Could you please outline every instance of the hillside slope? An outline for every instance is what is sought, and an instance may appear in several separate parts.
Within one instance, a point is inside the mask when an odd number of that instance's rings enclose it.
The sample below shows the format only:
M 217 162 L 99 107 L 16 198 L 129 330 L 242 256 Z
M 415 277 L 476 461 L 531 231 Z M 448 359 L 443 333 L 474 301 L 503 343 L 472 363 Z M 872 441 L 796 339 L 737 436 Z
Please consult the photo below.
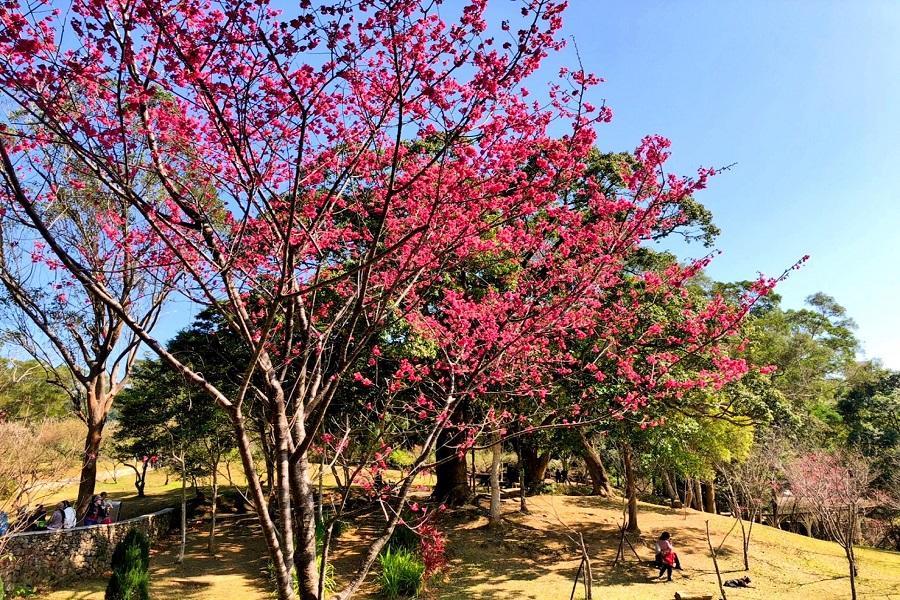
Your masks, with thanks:
M 451 574 L 435 593 L 446 600 L 569 599 L 580 558 L 565 533 L 582 532 L 592 560 L 596 597 L 604 600 L 671 599 L 676 591 L 718 595 L 716 577 L 706 540 L 705 523 L 709 519 L 714 545 L 720 543 L 734 522 L 731 518 L 686 510 L 675 510 L 648 504 L 640 505 L 639 523 L 643 533 L 635 547 L 644 563 L 653 559 L 653 542 L 663 530 L 671 533 L 685 571 L 675 573 L 673 583 L 652 580 L 658 572 L 640 563 L 628 549 L 625 564 L 611 568 L 618 544 L 617 522 L 621 522 L 621 501 L 606 501 L 593 497 L 543 496 L 528 499 L 529 515 L 517 514 L 513 503 L 506 506 L 508 524 L 500 535 L 483 530 L 484 518 L 460 526 L 466 528 L 451 537 L 453 557 Z M 751 576 L 753 588 L 728 590 L 728 599 L 756 600 L 814 598 L 818 600 L 850 598 L 849 577 L 842 549 L 838 545 L 756 524 L 750 551 L 750 573 L 743 572 L 740 532 L 735 528 L 721 549 L 720 564 L 724 579 Z M 858 588 L 860 598 L 900 599 L 900 554 L 868 549 L 858 550 L 859 568 Z M 583 591 L 579 589 L 575 598 L 583 598 Z

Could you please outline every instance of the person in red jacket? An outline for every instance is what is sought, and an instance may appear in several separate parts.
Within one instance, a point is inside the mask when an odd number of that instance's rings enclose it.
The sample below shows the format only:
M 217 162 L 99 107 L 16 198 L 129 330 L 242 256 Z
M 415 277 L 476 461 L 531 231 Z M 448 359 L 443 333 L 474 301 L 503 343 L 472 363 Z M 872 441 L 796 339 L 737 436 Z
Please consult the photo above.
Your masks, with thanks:
M 669 532 L 663 532 L 656 544 L 656 560 L 657 566 L 660 570 L 658 578 L 662 578 L 665 573 L 667 576 L 667 581 L 671 581 L 673 567 L 681 571 L 681 566 L 677 554 L 674 550 L 674 546 L 671 540 L 671 536 Z

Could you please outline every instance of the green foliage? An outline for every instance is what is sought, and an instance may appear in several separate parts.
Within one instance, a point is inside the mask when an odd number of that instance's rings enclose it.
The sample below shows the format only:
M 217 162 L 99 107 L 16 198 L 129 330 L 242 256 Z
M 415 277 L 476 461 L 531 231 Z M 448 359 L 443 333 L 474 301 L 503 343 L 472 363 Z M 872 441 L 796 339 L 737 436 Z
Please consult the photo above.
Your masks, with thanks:
M 848 386 L 838 403 L 837 408 L 847 429 L 847 443 L 872 460 L 877 473 L 876 485 L 887 487 L 900 468 L 900 373 L 892 372 L 871 363 L 861 363 L 853 374 Z
M 126 535 L 115 547 L 112 558 L 112 565 L 113 573 L 106 590 L 105 600 L 149 600 L 149 541 L 144 534 L 132 528 Z
M 113 570 L 130 568 L 130 566 L 134 561 L 138 561 L 142 568 L 146 570 L 149 568 L 149 540 L 146 535 L 136 529 L 132 529 L 127 532 L 125 537 L 117 544 L 114 550 L 111 561 L 111 566 Z
M 392 467 L 400 470 L 407 469 L 413 465 L 418 455 L 411 451 L 402 448 L 398 448 L 393 450 L 387 459 L 388 464 Z
M 423 587 L 425 566 L 415 553 L 411 551 L 389 547 L 379 556 L 381 571 L 379 578 L 380 589 L 382 596 L 391 600 L 402 598 L 416 598 Z
M 116 453 L 124 459 L 156 455 L 162 457 L 185 454 L 185 472 L 194 477 L 208 477 L 223 455 L 234 447 L 233 431 L 228 416 L 207 398 L 197 394 L 178 374 L 158 360 L 146 360 L 136 364 L 132 376 L 132 385 L 117 398 L 119 426 L 114 435 Z M 214 324 L 201 315 L 191 327 L 178 333 L 166 348 L 181 360 L 217 383 L 231 375 L 225 373 L 229 367 L 219 362 L 235 354 L 222 355 L 229 349 L 210 331 Z M 179 472 L 183 465 L 172 464 Z
M 337 584 L 335 576 L 335 568 L 333 562 L 328 562 L 325 568 L 323 589 L 326 596 L 330 596 L 337 588 Z M 316 567 L 318 572 L 322 575 L 321 563 L 322 559 L 322 555 L 316 555 Z M 299 594 L 299 582 L 297 579 L 296 572 L 294 572 L 294 581 L 295 589 Z
M 74 390 L 74 384 L 68 370 L 61 367 L 49 371 L 35 360 L 22 360 L 0 359 L 0 413 L 6 413 L 11 419 L 32 419 L 61 418 L 71 414 L 71 402 L 68 390 Z
M 16 584 L 9 592 L 8 598 L 28 598 L 36 595 L 36 590 L 32 585 L 26 584 Z M 0 596 L 0 600 L 2 600 L 4 596 Z

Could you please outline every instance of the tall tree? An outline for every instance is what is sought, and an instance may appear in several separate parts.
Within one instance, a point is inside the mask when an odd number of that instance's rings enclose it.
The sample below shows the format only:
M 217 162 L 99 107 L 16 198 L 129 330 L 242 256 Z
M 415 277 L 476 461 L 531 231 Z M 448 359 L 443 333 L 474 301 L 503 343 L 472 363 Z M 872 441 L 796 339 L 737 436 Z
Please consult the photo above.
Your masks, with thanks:
M 837 408 L 847 429 L 847 443 L 873 461 L 877 485 L 886 488 L 897 483 L 900 464 L 900 373 L 889 371 L 877 364 L 861 363 L 847 377 L 846 387 L 838 401 Z
M 550 51 L 560 48 L 562 1 L 534 0 L 498 27 L 501 38 L 488 37 L 484 0 L 471 0 L 446 23 L 433 1 L 379 0 L 332 4 L 304 1 L 288 16 L 263 0 L 257 3 L 153 0 L 74 2 L 59 13 L 37 0 L 30 5 L 0 5 L 0 84 L 19 112 L 6 119 L 0 137 L 3 204 L 37 234 L 56 265 L 168 365 L 228 413 L 283 600 L 294 599 L 293 570 L 304 600 L 320 597 L 316 557 L 314 500 L 310 479 L 310 452 L 341 390 L 385 390 L 367 410 L 381 421 L 405 415 L 422 449 L 403 479 L 374 498 L 391 506 L 383 529 L 370 540 L 356 573 L 336 596 L 344 600 L 357 591 L 399 521 L 414 480 L 449 427 L 467 431 L 467 446 L 478 427 L 457 407 L 491 392 L 497 407 L 547 418 L 543 402 L 562 373 L 585 368 L 568 350 L 573 340 L 593 337 L 630 387 L 603 396 L 633 411 L 664 396 L 676 403 L 679 386 L 703 387 L 739 377 L 743 369 L 717 352 L 703 374 L 671 368 L 730 336 L 747 310 L 716 301 L 683 313 L 667 331 L 633 305 L 643 302 L 617 293 L 630 260 L 657 232 L 687 220 L 689 201 L 713 172 L 702 168 L 695 177 L 675 177 L 665 170 L 669 143 L 654 135 L 643 140 L 621 176 L 625 193 L 606 194 L 601 181 L 584 176 L 596 138 L 594 128 L 612 114 L 587 102 L 586 94 L 598 79 L 580 70 L 563 70 L 546 103 L 526 103 L 521 87 Z M 223 389 L 165 347 L 130 310 L 105 271 L 82 263 L 85 248 L 61 240 L 50 211 L 61 195 L 44 187 L 63 167 L 42 157 L 60 152 L 73 156 L 87 172 L 70 176 L 69 188 L 96 181 L 106 196 L 137 215 L 146 236 L 159 241 L 185 278 L 178 291 L 215 311 L 243 345 L 247 357 L 237 390 Z M 246 409 L 251 398 L 264 406 L 273 437 L 275 503 L 267 502 L 253 457 Z M 427 358 L 401 360 L 371 380 L 358 365 L 380 365 L 380 337 L 400 323 L 432 346 Z M 648 293 L 679 295 L 699 264 L 641 275 Z M 472 263 L 508 265 L 504 285 L 457 287 L 447 284 Z M 643 353 L 656 364 L 638 360 L 617 338 L 629 328 L 659 341 L 666 333 L 680 352 Z M 387 443 L 366 462 L 374 470 L 381 468 L 392 447 Z M 159 183 L 162 194 L 144 194 L 145 179 Z M 753 293 L 764 294 L 774 282 L 762 279 Z M 571 405 L 554 418 L 569 419 L 579 408 Z M 102 212 L 95 221 L 105 226 L 112 216 Z
M 35 168 L 40 175 L 40 200 L 27 211 L 23 207 L 7 204 L 0 216 L 0 280 L 5 340 L 20 347 L 38 363 L 60 391 L 69 396 L 75 415 L 85 423 L 86 431 L 77 504 L 79 514 L 85 513 L 96 484 L 97 465 L 105 424 L 114 400 L 125 387 L 141 343 L 137 334 L 125 325 L 130 320 L 151 331 L 174 281 L 175 270 L 146 225 L 137 223 L 132 207 L 113 194 L 107 193 L 89 173 L 87 166 L 47 147 L 24 158 L 19 168 Z M 111 309 L 95 291 L 70 273 L 41 239 L 46 234 L 77 263 L 78 267 L 104 283 L 105 292 L 121 308 L 121 314 Z M 28 215 L 30 211 L 43 223 L 38 229 Z M 153 192 L 142 177 L 141 193 Z M 4 178 L 7 189 L 14 183 L 5 173 Z

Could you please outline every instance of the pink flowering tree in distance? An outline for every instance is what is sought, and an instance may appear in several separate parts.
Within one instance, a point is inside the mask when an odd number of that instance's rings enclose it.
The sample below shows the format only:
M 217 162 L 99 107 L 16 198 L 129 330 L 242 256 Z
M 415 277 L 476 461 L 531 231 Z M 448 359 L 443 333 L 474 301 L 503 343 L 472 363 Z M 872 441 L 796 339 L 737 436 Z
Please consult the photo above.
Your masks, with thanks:
M 154 233 L 125 201 L 105 192 L 83 164 L 61 148 L 20 140 L 16 145 L 23 150 L 19 156 L 19 173 L 27 176 L 34 185 L 32 210 L 58 245 L 106 289 L 122 309 L 122 315 L 112 311 L 106 303 L 69 271 L 45 242 L 22 205 L 6 202 L 0 208 L 0 280 L 5 342 L 18 346 L 41 364 L 54 382 L 69 395 L 75 415 L 87 426 L 76 507 L 79 515 L 83 515 L 94 492 L 104 427 L 116 396 L 126 387 L 140 344 L 136 332 L 126 327 L 124 315 L 148 331 L 152 329 L 169 294 L 173 290 L 180 267 Z M 144 176 L 138 188 L 148 194 L 153 193 L 153 182 Z
M 282 599 L 324 597 L 317 563 L 310 451 L 333 455 L 352 451 L 353 436 L 324 435 L 344 395 L 371 393 L 368 417 L 384 424 L 406 416 L 407 430 L 386 430 L 350 476 L 364 478 L 382 469 L 395 441 L 415 434 L 421 443 L 402 480 L 372 491 L 385 525 L 367 544 L 358 571 L 348 575 L 336 598 L 348 598 L 357 590 L 403 515 L 415 476 L 472 447 L 481 431 L 514 421 L 520 428 L 576 425 L 579 410 L 547 404 L 557 380 L 587 366 L 569 351 L 574 341 L 596 337 L 634 388 L 604 399 L 634 410 L 690 386 L 714 385 L 740 376 L 741 368 L 713 350 L 733 332 L 749 304 L 773 284 L 761 279 L 747 303 L 734 307 L 718 300 L 682 314 L 675 337 L 667 327 L 640 326 L 691 354 L 711 353 L 710 367 L 687 382 L 664 367 L 686 353 L 659 354 L 649 372 L 637 370 L 628 347 L 606 345 L 631 326 L 633 309 L 651 296 L 618 297 L 630 258 L 658 232 L 679 226 L 688 198 L 706 185 L 711 169 L 686 179 L 663 172 L 668 143 L 657 136 L 643 140 L 624 176 L 627 191 L 610 195 L 586 173 L 597 126 L 611 116 L 584 98 L 597 79 L 579 70 L 563 70 L 547 92 L 534 100 L 522 86 L 548 52 L 559 49 L 564 1 L 528 0 L 492 33 L 484 17 L 486 0 L 471 0 L 455 11 L 430 0 L 301 1 L 283 14 L 266 1 L 148 0 L 76 0 L 66 7 L 35 1 L 4 0 L 0 5 L 0 86 L 16 110 L 4 116 L 0 137 L 4 206 L 33 231 L 58 266 L 152 351 L 228 413 Z M 177 266 L 178 293 L 219 313 L 248 355 L 237 389 L 223 390 L 173 355 L 129 309 L 103 272 L 85 263 L 84 249 L 58 239 L 50 207 L 63 198 L 47 184 L 74 162 L 65 187 L 95 186 L 121 206 Z M 264 405 L 274 447 L 275 502 L 269 503 L 257 472 L 246 415 L 250 401 Z M 702 263 L 641 276 L 656 294 L 676 294 Z M 382 347 L 400 339 L 415 340 L 423 350 L 391 361 Z M 124 240 L 113 250 L 125 256 L 130 248 Z M 118 219 L 100 211 L 98 224 Z
M 885 498 L 879 498 L 872 486 L 875 476 L 870 460 L 858 454 L 847 451 L 828 451 L 816 450 L 801 455 L 788 462 L 785 469 L 792 493 L 798 505 L 812 517 L 821 534 L 838 543 L 844 551 L 848 566 L 851 592 L 851 598 L 857 599 L 856 578 L 859 574 L 855 547 L 861 536 L 861 523 L 869 503 L 884 502 Z

